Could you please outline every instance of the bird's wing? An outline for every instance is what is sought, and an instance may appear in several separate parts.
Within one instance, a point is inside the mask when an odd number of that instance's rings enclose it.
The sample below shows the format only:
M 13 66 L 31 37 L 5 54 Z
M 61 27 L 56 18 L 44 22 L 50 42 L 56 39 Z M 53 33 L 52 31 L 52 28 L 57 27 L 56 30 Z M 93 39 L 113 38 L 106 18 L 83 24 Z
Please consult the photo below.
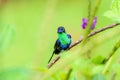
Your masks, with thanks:
M 54 46 L 54 49 L 56 49 L 60 46 L 60 42 L 59 39 L 57 39 Z
M 68 38 L 71 38 L 71 35 L 69 34 L 67 34 Z
M 54 47 L 54 52 L 52 53 L 59 54 L 61 52 L 60 41 L 61 40 L 57 39 L 55 44 Z

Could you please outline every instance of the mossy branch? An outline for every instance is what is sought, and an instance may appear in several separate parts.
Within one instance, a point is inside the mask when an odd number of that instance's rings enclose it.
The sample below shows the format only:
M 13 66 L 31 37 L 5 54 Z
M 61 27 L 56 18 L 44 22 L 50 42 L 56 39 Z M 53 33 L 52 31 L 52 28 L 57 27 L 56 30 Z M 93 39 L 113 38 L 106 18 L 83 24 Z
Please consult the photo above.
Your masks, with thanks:
M 118 26 L 119 25 L 120 25 L 119 23 L 116 23 L 112 24 L 108 26 L 104 27 L 100 29 L 90 33 L 89 35 L 88 33 L 88 37 L 92 37 L 92 36 L 96 35 L 96 34 L 104 31 Z M 60 58 L 60 55 L 58 55 L 54 60 L 50 62 L 47 66 L 48 69 L 54 65 Z M 72 44 L 71 45 L 68 49 L 69 50 L 78 44 L 81 43 L 84 38 L 82 36 L 79 40 Z

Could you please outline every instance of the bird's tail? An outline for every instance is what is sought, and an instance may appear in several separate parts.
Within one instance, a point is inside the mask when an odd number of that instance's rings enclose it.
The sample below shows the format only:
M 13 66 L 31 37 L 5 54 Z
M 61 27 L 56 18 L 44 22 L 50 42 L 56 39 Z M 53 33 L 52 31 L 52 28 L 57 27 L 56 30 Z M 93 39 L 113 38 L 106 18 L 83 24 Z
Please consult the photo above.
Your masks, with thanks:
M 55 52 L 54 50 L 52 54 L 52 55 L 49 60 L 48 63 L 50 62 Z

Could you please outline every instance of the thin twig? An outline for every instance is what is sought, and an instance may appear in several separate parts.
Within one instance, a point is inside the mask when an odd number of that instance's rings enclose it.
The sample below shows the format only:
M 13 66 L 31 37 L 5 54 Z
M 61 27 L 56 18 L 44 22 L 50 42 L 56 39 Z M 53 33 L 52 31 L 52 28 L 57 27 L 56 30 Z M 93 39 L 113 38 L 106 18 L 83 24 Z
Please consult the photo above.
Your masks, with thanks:
M 47 65 L 47 67 L 48 69 L 59 60 L 61 56 L 59 54 L 54 60 Z
M 84 37 L 80 37 L 80 39 L 74 43 L 70 45 L 71 46 L 67 49 L 69 50 L 73 47 L 82 42 L 83 38 Z
M 72 68 L 70 69 L 69 70 L 65 80 L 69 80 L 71 74 L 73 70 Z
M 115 23 L 113 24 L 112 24 L 108 26 L 107 26 L 95 31 L 96 32 L 91 32 L 88 36 L 88 37 L 92 37 L 92 36 L 96 35 L 96 34 L 106 30 L 109 29 L 113 28 L 119 25 L 120 25 L 119 23 Z M 48 64 L 47 67 L 48 68 L 52 67 L 52 65 L 53 65 L 60 59 L 60 55 L 59 55 L 52 61 L 50 61 L 52 62 Z M 78 44 L 81 43 L 84 38 L 82 36 L 79 40 L 72 44 L 71 45 L 68 49 L 69 50 Z
M 96 32 L 92 32 L 87 36 L 90 37 L 94 35 L 96 35 L 96 34 L 108 29 L 116 27 L 118 25 L 120 25 L 119 23 L 114 23 L 114 24 L 107 26 L 95 31 Z M 81 38 L 69 47 L 68 49 L 70 49 L 80 43 L 83 39 L 83 37 Z

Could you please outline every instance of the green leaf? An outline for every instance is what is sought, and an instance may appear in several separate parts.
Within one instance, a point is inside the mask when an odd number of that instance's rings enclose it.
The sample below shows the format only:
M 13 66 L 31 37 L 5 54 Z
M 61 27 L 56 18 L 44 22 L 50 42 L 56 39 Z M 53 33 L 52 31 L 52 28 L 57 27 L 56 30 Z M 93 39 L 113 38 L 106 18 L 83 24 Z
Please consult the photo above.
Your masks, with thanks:
M 105 16 L 111 19 L 112 20 L 116 21 L 116 22 L 120 23 L 120 7 L 119 3 L 120 5 L 120 0 L 113 0 L 111 6 L 110 10 L 106 11 L 104 15 Z
M 103 71 L 104 67 L 103 65 L 99 65 L 94 67 L 93 68 L 91 72 L 92 75 L 94 75 Z
M 115 21 L 119 23 L 120 23 L 120 17 L 117 13 L 116 15 L 113 11 L 108 11 L 103 15 L 113 20 L 114 21 Z
M 119 3 L 120 5 L 120 0 L 113 0 L 111 6 L 111 10 L 113 10 L 113 12 L 118 13 L 120 13 L 120 7 Z
M 114 63 L 113 67 L 112 65 L 112 70 L 116 72 L 116 73 L 120 75 L 120 70 L 119 72 L 120 67 L 120 64 L 118 63 Z
M 101 74 L 95 74 L 94 76 L 93 74 L 92 80 L 107 80 L 105 76 Z
M 102 63 L 102 62 L 104 58 L 103 56 L 99 55 L 97 57 L 96 55 L 93 59 L 92 57 L 92 62 L 97 65 Z
M 92 65 L 90 65 L 91 63 L 91 61 L 87 59 L 81 58 L 77 60 L 76 59 L 75 63 L 72 64 L 73 69 L 78 70 L 76 71 L 80 71 L 80 73 L 84 74 L 82 75 L 90 76 L 91 74 Z
M 28 69 L 18 68 L 9 68 L 11 69 L 7 69 L 0 71 L 0 80 L 30 80 L 28 78 L 30 75 L 30 73 Z
M 15 32 L 14 28 L 11 26 L 8 25 L 3 27 L 1 32 L 0 35 L 0 54 L 4 52 L 10 45 L 13 39 Z

